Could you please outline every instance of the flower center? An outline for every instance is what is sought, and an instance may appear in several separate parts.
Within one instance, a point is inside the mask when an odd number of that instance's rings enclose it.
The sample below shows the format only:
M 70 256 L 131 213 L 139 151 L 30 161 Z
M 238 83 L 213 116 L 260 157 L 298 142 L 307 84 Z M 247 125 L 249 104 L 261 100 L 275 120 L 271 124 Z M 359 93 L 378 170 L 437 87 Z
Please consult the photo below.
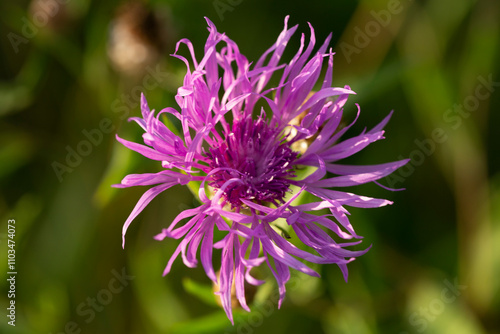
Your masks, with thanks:
M 283 202 L 284 197 L 290 186 L 290 178 L 296 176 L 290 163 L 298 156 L 281 137 L 279 130 L 271 127 L 261 118 L 254 121 L 249 117 L 233 124 L 233 130 L 219 146 L 210 150 L 209 156 L 212 160 L 210 165 L 212 169 L 221 168 L 218 172 L 214 173 L 209 184 L 215 189 L 224 189 L 224 198 L 234 209 L 242 206 L 240 199 L 251 200 L 261 204 L 272 203 L 277 205 Z M 238 179 L 238 182 L 227 182 L 232 179 Z

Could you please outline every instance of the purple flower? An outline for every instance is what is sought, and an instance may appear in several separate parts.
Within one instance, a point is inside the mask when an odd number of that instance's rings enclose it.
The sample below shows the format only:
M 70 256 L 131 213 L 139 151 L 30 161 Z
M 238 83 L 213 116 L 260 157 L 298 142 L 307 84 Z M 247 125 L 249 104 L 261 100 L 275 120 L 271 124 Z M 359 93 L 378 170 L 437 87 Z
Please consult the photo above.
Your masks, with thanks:
M 168 107 L 156 114 L 150 110 L 143 95 L 141 104 L 142 118 L 132 117 L 144 130 L 144 145 L 117 138 L 124 145 L 150 159 L 161 161 L 164 170 L 154 173 L 127 175 L 117 187 L 154 186 L 144 193 L 123 226 L 123 237 L 132 221 L 156 195 L 175 185 L 198 181 L 199 207 L 183 211 L 155 239 L 173 238 L 182 240 L 165 267 L 164 275 L 169 274 L 173 261 L 181 254 L 185 266 L 194 267 L 198 264 L 197 254 L 199 248 L 201 263 L 208 277 L 218 286 L 222 306 L 232 323 L 231 290 L 234 283 L 237 299 L 243 308 L 249 310 L 245 297 L 245 282 L 256 286 L 264 282 L 251 277 L 250 270 L 266 263 L 278 282 L 281 305 L 285 295 L 285 285 L 290 277 L 290 268 L 315 276 L 320 276 L 300 260 L 322 264 L 337 264 L 347 281 L 347 264 L 368 250 L 351 250 L 347 248 L 361 242 L 348 219 L 346 206 L 368 208 L 379 207 L 393 203 L 387 200 L 367 197 L 335 189 L 376 181 L 405 164 L 408 160 L 368 166 L 342 165 L 339 161 L 354 154 L 383 137 L 383 128 L 390 118 L 390 114 L 377 126 L 350 139 L 340 139 L 352 125 L 340 128 L 344 105 L 349 95 L 355 93 L 347 86 L 340 88 L 332 87 L 333 52 L 328 49 L 330 35 L 314 54 L 315 37 L 313 27 L 307 48 L 302 34 L 300 48 L 289 63 L 280 63 L 284 50 L 298 26 L 288 28 L 286 17 L 285 27 L 274 44 L 254 63 L 249 62 L 231 39 L 217 31 L 213 23 L 207 19 L 209 34 L 202 59 L 197 62 L 191 41 L 184 39 L 178 42 L 174 56 L 184 62 L 188 70 L 175 98 L 180 110 Z M 177 118 L 182 126 L 182 135 L 177 135 L 162 123 L 159 116 L 168 112 Z M 291 243 L 287 234 L 281 232 L 278 219 L 294 232 L 294 237 L 311 250 L 305 251 Z M 212 262 L 215 249 L 221 249 L 220 275 L 216 275 Z M 307 204 L 297 204 L 298 200 L 307 191 L 317 199 Z M 176 53 L 183 43 L 190 51 L 191 61 Z M 214 240 L 214 229 L 225 233 L 221 240 Z M 327 62 L 325 76 L 319 81 L 323 63 Z M 272 77 L 278 83 L 274 86 L 269 85 Z

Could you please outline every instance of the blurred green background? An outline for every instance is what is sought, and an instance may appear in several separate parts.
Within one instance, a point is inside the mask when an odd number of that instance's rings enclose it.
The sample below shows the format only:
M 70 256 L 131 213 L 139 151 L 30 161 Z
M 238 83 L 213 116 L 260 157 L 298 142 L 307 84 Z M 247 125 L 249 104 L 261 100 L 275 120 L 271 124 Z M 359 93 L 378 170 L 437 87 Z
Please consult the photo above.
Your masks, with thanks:
M 246 0 L 125 2 L 80 0 L 1 1 L 0 80 L 0 286 L 0 333 L 398 333 L 444 333 L 467 334 L 500 333 L 500 143 L 497 135 L 500 128 L 500 2 L 494 0 L 462 1 L 284 1 Z M 141 130 L 125 118 L 139 115 L 138 96 L 142 90 L 155 110 L 176 105 L 173 98 L 185 72 L 184 64 L 170 56 L 178 39 L 189 38 L 200 58 L 207 35 L 205 15 L 239 44 L 240 50 L 253 61 L 276 40 L 287 14 L 292 25 L 300 23 L 299 32 L 309 36 L 307 21 L 313 25 L 319 42 L 333 31 L 334 86 L 350 85 L 358 94 L 348 101 L 346 119 L 353 119 L 356 102 L 361 104 L 361 116 L 350 135 L 375 125 L 393 108 L 396 112 L 386 128 L 386 140 L 376 143 L 350 160 L 354 164 L 374 164 L 410 157 L 412 162 L 381 183 L 407 191 L 391 192 L 370 184 L 351 191 L 395 201 L 394 205 L 378 209 L 351 210 L 351 222 L 372 250 L 349 265 L 350 277 L 346 285 L 337 266 L 320 266 L 321 280 L 295 273 L 287 287 L 287 298 L 278 312 L 272 276 L 255 297 L 250 314 L 236 310 L 234 328 L 214 301 L 208 279 L 201 268 L 187 269 L 179 258 L 166 278 L 161 274 L 178 241 L 157 242 L 151 238 L 184 209 L 198 205 L 186 188 L 176 186 L 155 199 L 130 227 L 125 250 L 121 247 L 121 226 L 145 188 L 111 189 L 127 173 L 153 172 L 161 166 L 123 148 L 114 138 L 115 132 L 128 139 L 140 140 Z M 7 239 L 7 219 L 16 219 L 16 327 L 8 325 Z M 297 32 L 284 58 L 292 55 L 299 43 Z

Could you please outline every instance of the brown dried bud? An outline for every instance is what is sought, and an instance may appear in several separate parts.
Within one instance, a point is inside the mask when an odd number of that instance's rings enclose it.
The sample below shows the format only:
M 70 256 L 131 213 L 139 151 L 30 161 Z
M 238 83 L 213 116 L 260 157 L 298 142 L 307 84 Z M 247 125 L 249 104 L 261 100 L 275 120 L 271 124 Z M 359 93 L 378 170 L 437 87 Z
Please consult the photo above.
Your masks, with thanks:
M 118 9 L 115 19 L 111 22 L 110 27 L 108 46 L 108 55 L 114 67 L 119 71 L 131 75 L 142 73 L 147 65 L 151 65 L 158 61 L 163 54 L 171 39 L 171 30 L 168 24 L 168 15 L 161 15 L 159 11 L 154 11 L 141 2 L 137 1 L 133 1 L 125 4 Z

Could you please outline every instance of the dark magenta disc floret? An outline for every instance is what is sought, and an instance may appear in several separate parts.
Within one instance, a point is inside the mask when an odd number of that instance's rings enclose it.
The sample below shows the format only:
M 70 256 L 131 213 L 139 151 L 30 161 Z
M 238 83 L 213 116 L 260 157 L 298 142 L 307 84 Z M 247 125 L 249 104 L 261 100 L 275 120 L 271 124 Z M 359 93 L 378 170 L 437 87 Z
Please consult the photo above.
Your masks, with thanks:
M 291 161 L 297 158 L 297 153 L 292 150 L 288 142 L 284 141 L 279 129 L 270 127 L 264 119 L 260 118 L 255 121 L 248 117 L 234 123 L 232 131 L 218 147 L 210 149 L 209 155 L 212 160 L 210 166 L 213 170 L 220 167 L 220 171 L 213 175 L 210 184 L 214 189 L 221 189 L 228 180 L 238 178 L 242 182 L 234 182 L 225 188 L 224 197 L 234 208 L 242 205 L 241 199 L 251 200 L 260 203 L 282 203 L 290 185 L 290 178 L 295 176 Z

